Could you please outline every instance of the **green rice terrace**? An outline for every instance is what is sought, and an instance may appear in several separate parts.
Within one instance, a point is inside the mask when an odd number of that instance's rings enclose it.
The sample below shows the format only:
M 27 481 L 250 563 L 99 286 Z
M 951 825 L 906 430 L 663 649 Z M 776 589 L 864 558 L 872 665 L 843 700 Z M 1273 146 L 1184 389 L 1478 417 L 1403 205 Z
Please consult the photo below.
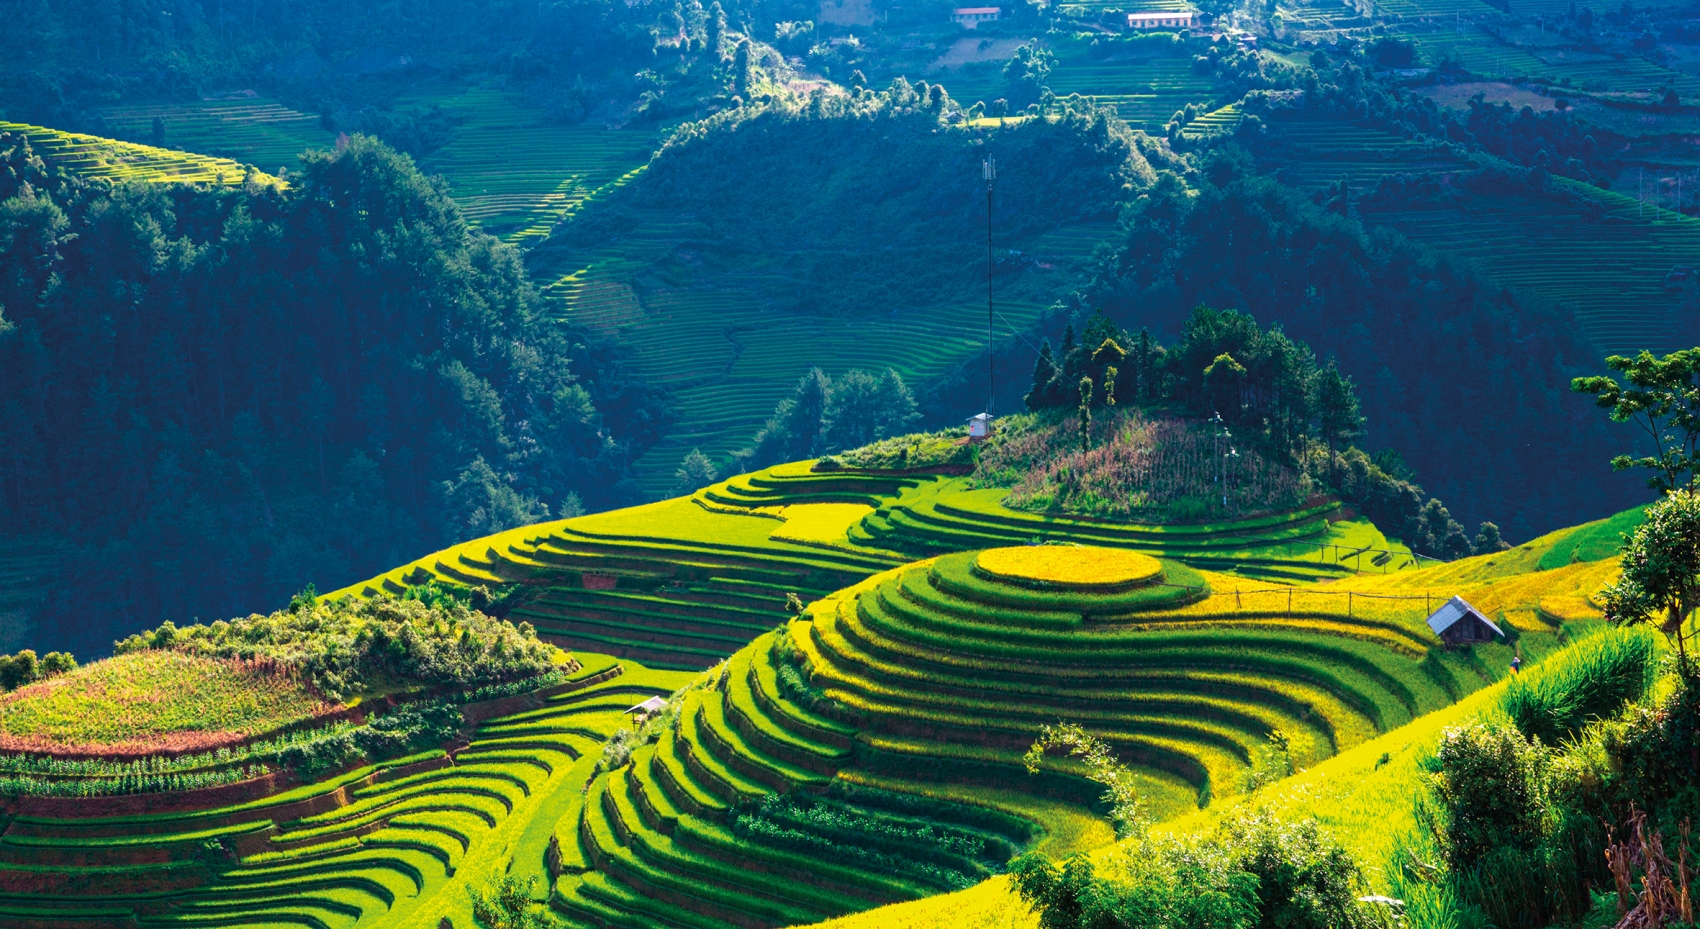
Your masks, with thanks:
M 1555 176 L 1547 192 L 1504 185 L 1495 190 L 1457 189 L 1478 166 L 1447 146 L 1406 139 L 1378 130 L 1335 121 L 1271 120 L 1273 141 L 1259 160 L 1283 181 L 1316 191 L 1342 182 L 1367 195 L 1384 176 L 1434 177 L 1439 193 L 1424 197 L 1373 199 L 1359 205 L 1366 223 L 1390 227 L 1441 252 L 1475 265 L 1489 280 L 1573 310 L 1591 338 L 1607 352 L 1677 349 L 1682 312 L 1678 295 L 1666 285 L 1673 268 L 1688 266 L 1700 252 L 1700 221 L 1619 193 Z
M 254 169 L 252 165 L 228 159 L 17 123 L 0 121 L 0 135 L 8 136 L 7 145 L 13 144 L 12 139 L 27 140 L 34 153 L 50 166 L 76 176 L 122 181 L 173 183 L 241 184 L 251 172 L 261 183 L 277 183 L 274 177 Z
M 980 885 L 1027 848 L 1061 856 L 1111 841 L 1089 770 L 1073 758 L 1048 758 L 1031 774 L 1022 756 L 1040 728 L 1063 717 L 1090 727 L 1130 764 L 1152 816 L 1161 821 L 1232 801 L 1247 790 L 1275 731 L 1300 771 L 1450 706 L 1498 677 L 1509 645 L 1444 650 L 1424 621 L 1432 606 L 1463 592 L 1517 632 L 1519 652 L 1532 660 L 1598 619 L 1589 595 L 1614 566 L 1608 537 L 1639 520 L 1635 512 L 1492 556 L 1424 567 L 1333 502 L 1216 524 L 1159 526 L 1052 517 L 1005 508 L 963 475 L 826 468 L 803 461 L 724 481 L 687 498 L 523 528 L 468 543 L 273 615 L 140 633 L 119 644 L 119 655 L 0 697 L 0 783 L 8 786 L 0 844 L 0 915 L 9 927 L 490 926 L 490 883 L 501 876 L 568 926 L 776 927 L 802 924 Z M 145 669 L 171 698 L 152 709 L 152 749 L 125 752 L 99 713 L 66 730 L 71 702 L 137 706 Z

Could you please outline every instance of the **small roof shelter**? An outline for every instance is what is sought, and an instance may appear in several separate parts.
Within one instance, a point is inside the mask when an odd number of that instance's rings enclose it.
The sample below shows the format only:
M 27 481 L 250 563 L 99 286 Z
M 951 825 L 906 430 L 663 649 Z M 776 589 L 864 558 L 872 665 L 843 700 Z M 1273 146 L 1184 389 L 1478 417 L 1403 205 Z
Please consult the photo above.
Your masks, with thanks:
M 1430 629 L 1448 645 L 1489 642 L 1504 635 L 1503 631 L 1460 596 L 1454 596 L 1428 617 L 1427 622 Z
M 665 700 L 658 696 L 653 696 L 627 710 L 624 714 L 640 719 L 650 717 L 664 710 L 667 704 Z
M 968 29 L 976 28 L 979 22 L 999 20 L 1001 15 L 1001 7 L 966 7 L 952 9 L 952 20 Z
M 968 434 L 970 439 L 984 439 L 990 436 L 992 429 L 993 417 L 988 413 L 982 412 L 968 419 Z

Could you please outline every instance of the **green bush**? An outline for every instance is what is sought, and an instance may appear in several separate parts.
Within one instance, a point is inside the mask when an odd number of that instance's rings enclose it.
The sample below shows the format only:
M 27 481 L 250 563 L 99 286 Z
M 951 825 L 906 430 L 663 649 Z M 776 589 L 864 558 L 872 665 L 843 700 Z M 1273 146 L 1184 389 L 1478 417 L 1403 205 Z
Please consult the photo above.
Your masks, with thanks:
M 324 604 L 298 598 L 287 611 L 179 628 L 169 621 L 152 632 L 136 634 L 114 644 L 115 655 L 149 649 L 171 649 L 214 658 L 272 661 L 308 676 L 323 695 L 333 700 L 384 687 L 471 688 L 543 674 L 559 665 L 560 650 L 539 640 L 529 623 L 513 624 L 470 610 L 452 597 L 425 600 L 379 597 L 371 599 L 348 598 Z
M 13 655 L 0 657 L 0 689 L 10 691 L 29 684 L 75 670 L 78 662 L 67 652 L 50 652 L 38 659 L 36 652 L 27 648 Z
M 1364 878 L 1346 853 L 1313 823 L 1285 824 L 1264 816 L 1229 823 L 1218 833 L 1203 839 L 1141 838 L 1110 859 L 1101 873 L 1083 853 L 1067 860 L 1059 867 L 1040 854 L 1026 854 L 1010 865 L 1015 885 L 1023 900 L 1039 909 L 1043 929 L 1351 929 L 1373 925 L 1371 913 L 1357 900 Z
M 1658 652 L 1656 637 L 1648 628 L 1610 629 L 1582 641 L 1526 675 L 1512 681 L 1502 699 L 1502 708 L 1520 732 L 1551 747 L 1575 735 L 1588 722 L 1613 715 L 1627 704 L 1644 696 L 1654 677 Z

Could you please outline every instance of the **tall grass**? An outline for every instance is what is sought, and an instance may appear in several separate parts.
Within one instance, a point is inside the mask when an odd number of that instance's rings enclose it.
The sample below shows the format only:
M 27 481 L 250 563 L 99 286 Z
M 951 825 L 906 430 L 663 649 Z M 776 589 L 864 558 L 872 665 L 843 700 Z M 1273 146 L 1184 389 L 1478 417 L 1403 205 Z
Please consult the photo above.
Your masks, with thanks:
M 1657 638 L 1649 628 L 1610 628 L 1584 640 L 1508 685 L 1500 706 L 1523 734 L 1555 746 L 1575 735 L 1588 722 L 1613 715 L 1625 705 L 1643 696 L 1654 681 L 1658 651 Z

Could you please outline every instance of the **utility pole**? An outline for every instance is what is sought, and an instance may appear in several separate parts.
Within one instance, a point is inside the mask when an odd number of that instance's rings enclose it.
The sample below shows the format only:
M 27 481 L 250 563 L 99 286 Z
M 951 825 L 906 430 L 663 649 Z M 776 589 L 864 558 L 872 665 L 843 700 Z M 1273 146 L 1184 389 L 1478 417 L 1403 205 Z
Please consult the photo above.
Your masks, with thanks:
M 995 178 L 995 160 L 988 156 L 983 163 L 983 175 L 986 185 L 987 207 L 987 235 L 986 239 L 987 263 L 988 323 L 988 400 L 986 411 L 988 415 L 993 415 L 995 400 L 995 365 L 993 351 L 994 346 L 993 273 L 992 223 L 993 189 Z

